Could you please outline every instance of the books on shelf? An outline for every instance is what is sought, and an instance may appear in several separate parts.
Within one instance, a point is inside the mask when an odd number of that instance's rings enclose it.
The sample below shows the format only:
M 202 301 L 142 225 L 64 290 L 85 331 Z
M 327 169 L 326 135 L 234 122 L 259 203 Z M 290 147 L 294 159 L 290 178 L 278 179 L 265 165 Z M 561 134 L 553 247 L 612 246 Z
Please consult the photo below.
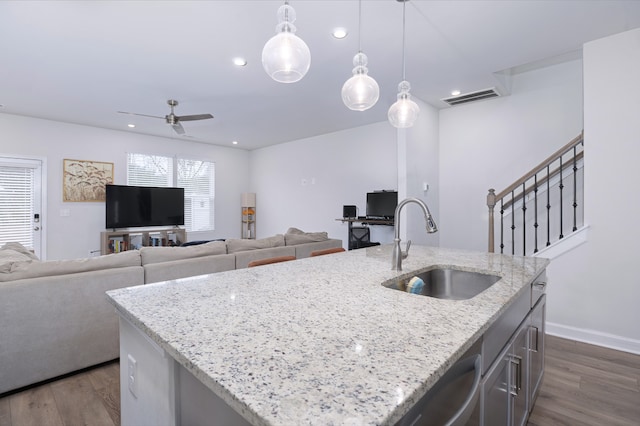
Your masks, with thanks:
M 186 239 L 185 230 L 177 228 L 170 228 L 172 229 L 129 231 L 106 231 L 101 233 L 101 254 L 117 253 L 129 250 L 138 250 L 143 247 L 148 246 L 180 246 Z
M 109 239 L 109 252 L 112 253 L 118 253 L 129 250 L 129 242 L 123 238 L 121 237 L 113 237 Z

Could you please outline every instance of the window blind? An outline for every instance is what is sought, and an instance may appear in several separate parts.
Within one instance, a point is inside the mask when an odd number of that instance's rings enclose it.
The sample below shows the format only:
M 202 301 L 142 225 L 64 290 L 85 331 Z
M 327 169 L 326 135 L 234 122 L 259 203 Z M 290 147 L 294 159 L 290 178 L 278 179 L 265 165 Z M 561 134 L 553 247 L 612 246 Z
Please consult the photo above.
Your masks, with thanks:
M 215 229 L 215 163 L 207 161 L 129 153 L 127 164 L 127 185 L 167 187 L 172 186 L 180 187 L 185 189 L 185 226 L 188 231 L 206 231 Z
M 177 159 L 177 186 L 185 189 L 185 224 L 188 231 L 197 231 L 214 230 L 214 224 L 215 174 L 215 167 L 214 163 L 206 161 L 183 159 Z
M 33 198 L 34 186 L 34 169 L 27 167 L 17 167 L 0 165 L 0 245 L 10 242 L 18 242 L 28 248 L 32 249 L 34 245 L 32 227 L 32 219 L 34 212 Z
M 129 153 L 127 164 L 127 184 L 138 186 L 165 187 L 173 186 L 173 158 L 169 157 L 141 154 Z

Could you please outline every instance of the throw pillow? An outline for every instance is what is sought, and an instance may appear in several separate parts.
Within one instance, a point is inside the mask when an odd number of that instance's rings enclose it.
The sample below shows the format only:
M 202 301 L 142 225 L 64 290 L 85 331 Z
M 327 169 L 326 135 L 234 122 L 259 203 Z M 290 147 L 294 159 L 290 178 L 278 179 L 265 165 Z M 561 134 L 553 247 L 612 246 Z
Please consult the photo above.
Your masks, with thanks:
M 328 240 L 328 236 L 327 232 L 304 232 L 299 229 L 295 228 L 289 228 L 285 234 L 285 243 L 287 246 L 291 245 L 295 245 Z
M 224 241 L 213 241 L 203 244 L 181 247 L 142 247 L 140 250 L 143 265 L 162 262 L 192 258 L 214 255 L 227 254 L 227 249 Z
M 8 242 L 3 245 L 1 249 L 0 247 L 0 252 L 3 250 L 11 250 L 25 255 L 31 259 L 34 260 L 39 260 L 37 256 L 31 251 L 29 250 L 20 243 L 18 242 Z
M 278 234 L 271 237 L 253 240 L 249 239 L 229 239 L 226 241 L 228 254 L 234 253 L 242 251 L 278 247 L 286 245 L 283 234 Z

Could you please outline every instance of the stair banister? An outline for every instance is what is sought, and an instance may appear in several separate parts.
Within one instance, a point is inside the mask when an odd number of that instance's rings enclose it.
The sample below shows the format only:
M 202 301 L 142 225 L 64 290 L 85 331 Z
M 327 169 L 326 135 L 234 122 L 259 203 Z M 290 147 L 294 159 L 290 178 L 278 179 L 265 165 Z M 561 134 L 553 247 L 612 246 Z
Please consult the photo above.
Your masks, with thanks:
M 498 193 L 493 188 L 489 189 L 487 200 L 489 227 L 488 234 L 488 251 L 493 253 L 495 249 L 495 236 L 494 213 L 496 203 L 500 201 L 501 214 L 504 213 L 504 209 L 511 206 L 513 212 L 513 204 L 520 199 L 523 198 L 523 224 L 524 222 L 524 213 L 527 209 L 524 205 L 526 199 L 526 195 L 533 191 L 537 192 L 539 185 L 546 181 L 548 189 L 550 178 L 558 174 L 562 175 L 562 157 L 567 153 L 573 150 L 573 156 L 570 160 L 573 162 L 574 180 L 574 229 L 575 227 L 575 209 L 577 206 L 575 198 L 575 190 L 576 186 L 575 177 L 575 173 L 577 169 L 577 161 L 583 158 L 583 152 L 577 153 L 576 148 L 579 144 L 583 143 L 583 131 L 580 134 L 548 157 L 538 165 L 506 188 Z M 550 165 L 560 158 L 561 166 L 550 172 Z M 538 182 L 537 174 L 546 169 L 547 171 L 547 176 Z M 535 180 L 534 185 L 527 188 L 525 183 L 532 178 Z M 515 196 L 515 190 L 522 186 L 522 192 Z M 511 200 L 505 201 L 503 199 L 511 193 Z M 534 225 L 537 229 L 537 217 Z M 503 225 L 501 222 L 501 234 L 503 231 Z M 536 247 L 537 245 L 537 232 L 536 234 Z M 550 209 L 549 204 L 546 209 Z

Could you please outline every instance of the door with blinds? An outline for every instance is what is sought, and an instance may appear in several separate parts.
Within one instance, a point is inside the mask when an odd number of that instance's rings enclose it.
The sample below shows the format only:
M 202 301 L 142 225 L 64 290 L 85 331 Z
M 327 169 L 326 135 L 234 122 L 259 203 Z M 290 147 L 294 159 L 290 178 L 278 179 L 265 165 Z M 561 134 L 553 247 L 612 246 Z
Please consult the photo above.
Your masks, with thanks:
M 43 178 L 42 168 L 43 164 L 42 160 L 17 158 L 0 156 L 0 247 L 8 242 L 18 242 L 35 253 L 39 258 L 43 258 L 42 246 L 43 202 L 42 198 Z

